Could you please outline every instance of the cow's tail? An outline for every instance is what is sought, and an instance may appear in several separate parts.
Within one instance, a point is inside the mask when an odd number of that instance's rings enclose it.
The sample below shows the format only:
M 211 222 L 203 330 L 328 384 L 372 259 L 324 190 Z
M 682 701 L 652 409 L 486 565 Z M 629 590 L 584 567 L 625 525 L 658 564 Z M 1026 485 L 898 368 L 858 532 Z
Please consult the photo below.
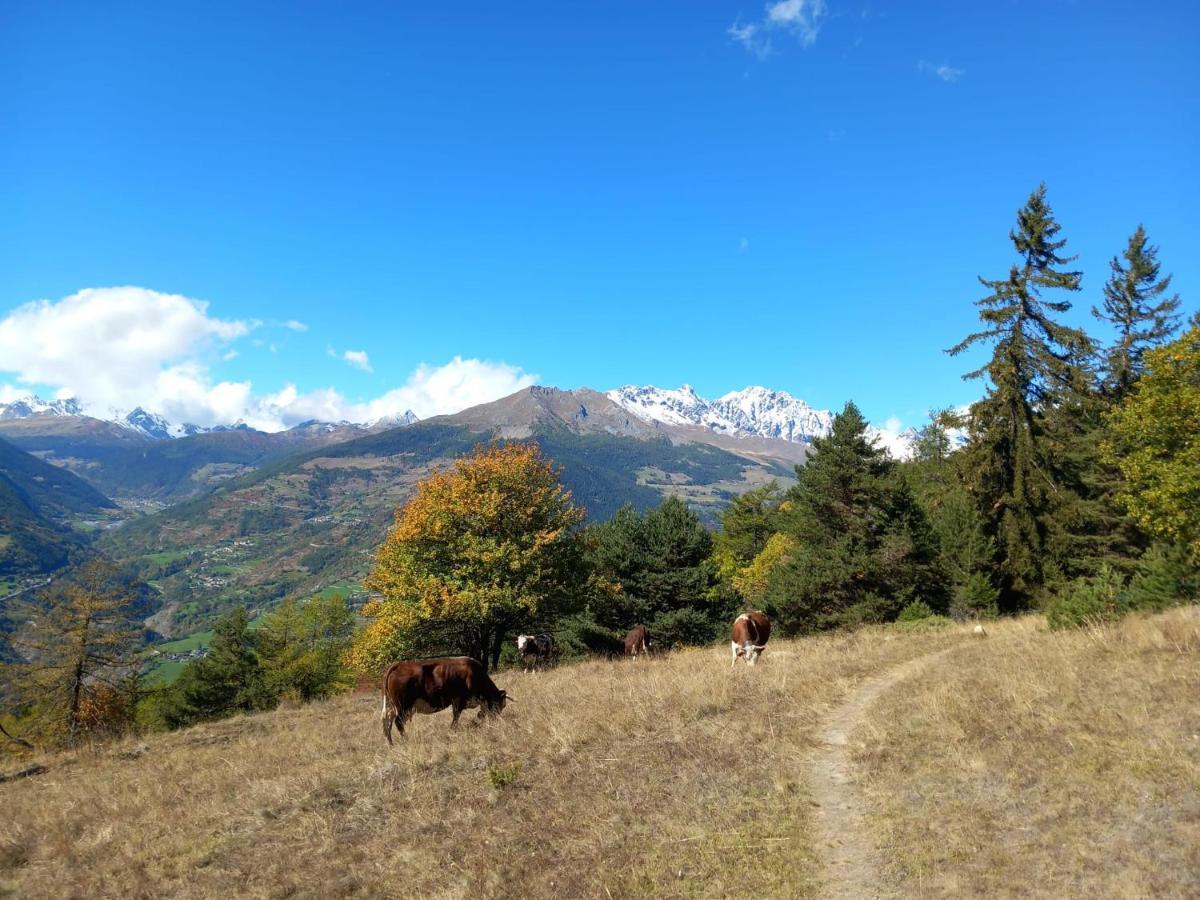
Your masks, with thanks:
M 394 724 L 403 736 L 403 722 L 400 716 L 400 711 L 393 702 L 387 690 L 387 676 L 385 672 L 383 687 L 382 729 L 389 746 L 393 746 L 392 730 Z

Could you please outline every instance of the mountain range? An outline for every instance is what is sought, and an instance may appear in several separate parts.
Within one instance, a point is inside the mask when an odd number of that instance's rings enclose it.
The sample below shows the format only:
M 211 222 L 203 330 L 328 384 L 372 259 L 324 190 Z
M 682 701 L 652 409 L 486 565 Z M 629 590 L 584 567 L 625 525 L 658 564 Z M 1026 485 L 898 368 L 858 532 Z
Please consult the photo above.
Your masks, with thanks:
M 755 437 L 807 444 L 831 431 L 833 416 L 830 411 L 817 409 L 786 392 L 755 386 L 731 392 L 711 401 L 702 397 L 688 384 L 676 389 L 629 385 L 606 392 L 607 398 L 644 421 L 679 426 L 698 426 L 731 437 Z M 243 422 L 202 426 L 189 423 L 171 423 L 161 415 L 138 407 L 129 412 L 114 411 L 102 420 L 154 440 L 161 440 L 236 430 L 252 430 Z M 38 418 L 43 425 L 48 417 L 83 417 L 83 406 L 73 398 L 45 401 L 33 395 L 0 406 L 0 422 Z M 310 429 L 319 426 L 330 431 L 353 429 L 377 430 L 411 424 L 419 419 L 410 409 L 401 415 L 367 422 L 304 422 L 293 428 Z M 896 456 L 906 454 L 906 438 L 875 428 L 872 433 Z
M 307 596 L 324 591 L 356 592 L 394 515 L 421 479 L 481 443 L 494 440 L 533 440 L 560 469 L 562 480 L 593 522 L 609 518 L 624 502 L 646 510 L 668 496 L 680 496 L 710 526 L 734 496 L 774 480 L 786 485 L 811 452 L 811 440 L 828 433 L 833 417 L 784 392 L 754 386 L 709 402 L 687 385 L 677 390 L 630 386 L 607 392 L 534 387 L 454 414 L 417 421 L 415 415 L 373 424 L 306 422 L 284 431 L 265 433 L 239 424 L 187 431 L 141 409 L 109 420 L 87 416 L 69 399 L 46 402 L 31 397 L 0 407 L 0 437 L 23 451 L 25 471 L 67 471 L 97 491 L 90 501 L 101 506 L 113 497 L 121 509 L 56 518 L 57 537 L 87 543 L 86 535 L 68 535 L 60 529 L 94 520 L 91 548 L 129 565 L 156 591 L 157 607 L 147 624 L 161 634 L 178 635 L 204 629 L 234 604 L 261 610 L 285 596 Z

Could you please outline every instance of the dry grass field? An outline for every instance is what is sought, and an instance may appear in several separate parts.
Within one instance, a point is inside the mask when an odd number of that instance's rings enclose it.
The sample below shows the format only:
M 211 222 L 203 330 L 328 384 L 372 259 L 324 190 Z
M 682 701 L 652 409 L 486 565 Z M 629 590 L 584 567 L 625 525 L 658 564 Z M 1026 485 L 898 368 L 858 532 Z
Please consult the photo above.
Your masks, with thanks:
M 878 867 L 902 893 L 1050 893 L 1195 892 L 1200 618 L 1192 611 L 1064 637 L 1050 634 L 1035 620 L 999 624 L 981 641 L 962 628 L 907 633 L 890 629 L 772 644 L 758 667 L 730 669 L 726 650 L 691 651 L 639 663 L 594 662 L 533 674 L 502 672 L 495 679 L 515 700 L 499 720 L 449 730 L 449 713 L 415 717 L 394 750 L 383 740 L 376 695 L 358 695 L 44 759 L 48 773 L 0 785 L 0 894 L 35 896 L 731 897 L 804 897 L 839 888 L 825 877 L 829 853 L 812 784 L 828 726 L 868 685 L 912 660 L 949 650 L 873 697 L 846 749 L 869 773 L 863 821 L 884 847 Z
M 1200 606 L 1148 618 L 1131 618 L 1111 627 L 1048 634 L 1038 619 L 1011 624 L 994 638 L 937 659 L 902 688 L 886 693 L 871 709 L 852 746 L 875 843 L 887 848 L 885 881 L 907 896 L 1200 897 Z

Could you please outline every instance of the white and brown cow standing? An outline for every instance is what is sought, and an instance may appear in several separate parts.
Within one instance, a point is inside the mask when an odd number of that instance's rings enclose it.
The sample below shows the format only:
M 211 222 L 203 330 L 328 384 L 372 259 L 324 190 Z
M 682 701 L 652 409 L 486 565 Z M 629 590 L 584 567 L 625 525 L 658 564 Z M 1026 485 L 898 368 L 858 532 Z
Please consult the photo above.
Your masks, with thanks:
M 732 625 L 731 646 L 732 654 L 731 667 L 736 665 L 737 657 L 743 656 L 750 667 L 755 665 L 757 658 L 762 653 L 769 638 L 771 627 L 770 619 L 763 612 L 753 611 L 739 616 Z
M 550 634 L 543 633 L 535 635 L 519 635 L 516 639 L 516 644 L 526 672 L 539 668 L 551 662 L 554 651 L 554 643 Z

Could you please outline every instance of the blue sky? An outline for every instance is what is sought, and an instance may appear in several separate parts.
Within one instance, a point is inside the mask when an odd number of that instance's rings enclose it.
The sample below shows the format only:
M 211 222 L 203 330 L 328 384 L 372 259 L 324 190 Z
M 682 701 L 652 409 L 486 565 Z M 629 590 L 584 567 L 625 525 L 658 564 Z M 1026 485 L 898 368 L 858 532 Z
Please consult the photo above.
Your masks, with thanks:
M 366 404 L 406 386 L 441 407 L 530 381 L 566 387 L 691 383 L 707 397 L 755 383 L 787 390 L 822 408 L 854 398 L 873 420 L 918 421 L 927 408 L 970 401 L 979 388 L 958 379 L 971 362 L 941 353 L 975 327 L 976 275 L 1003 276 L 1013 256 L 1006 237 L 1016 209 L 1042 179 L 1085 276 L 1076 322 L 1098 298 L 1109 260 L 1142 221 L 1190 311 L 1200 306 L 1198 132 L 1200 7 L 1190 2 L 1070 2 L 1066 0 L 690 2 L 577 4 L 61 3 L 16 1 L 0 6 L 0 118 L 0 385 L 6 391 L 86 392 L 98 372 L 107 403 L 178 401 L 219 413 L 270 394 L 277 409 Z M 113 312 L 111 335 L 148 310 L 136 341 L 104 340 L 87 324 Z M 144 293 L 89 294 L 64 307 L 80 290 L 137 285 Z M 54 351 L 28 345 L 69 334 Z

